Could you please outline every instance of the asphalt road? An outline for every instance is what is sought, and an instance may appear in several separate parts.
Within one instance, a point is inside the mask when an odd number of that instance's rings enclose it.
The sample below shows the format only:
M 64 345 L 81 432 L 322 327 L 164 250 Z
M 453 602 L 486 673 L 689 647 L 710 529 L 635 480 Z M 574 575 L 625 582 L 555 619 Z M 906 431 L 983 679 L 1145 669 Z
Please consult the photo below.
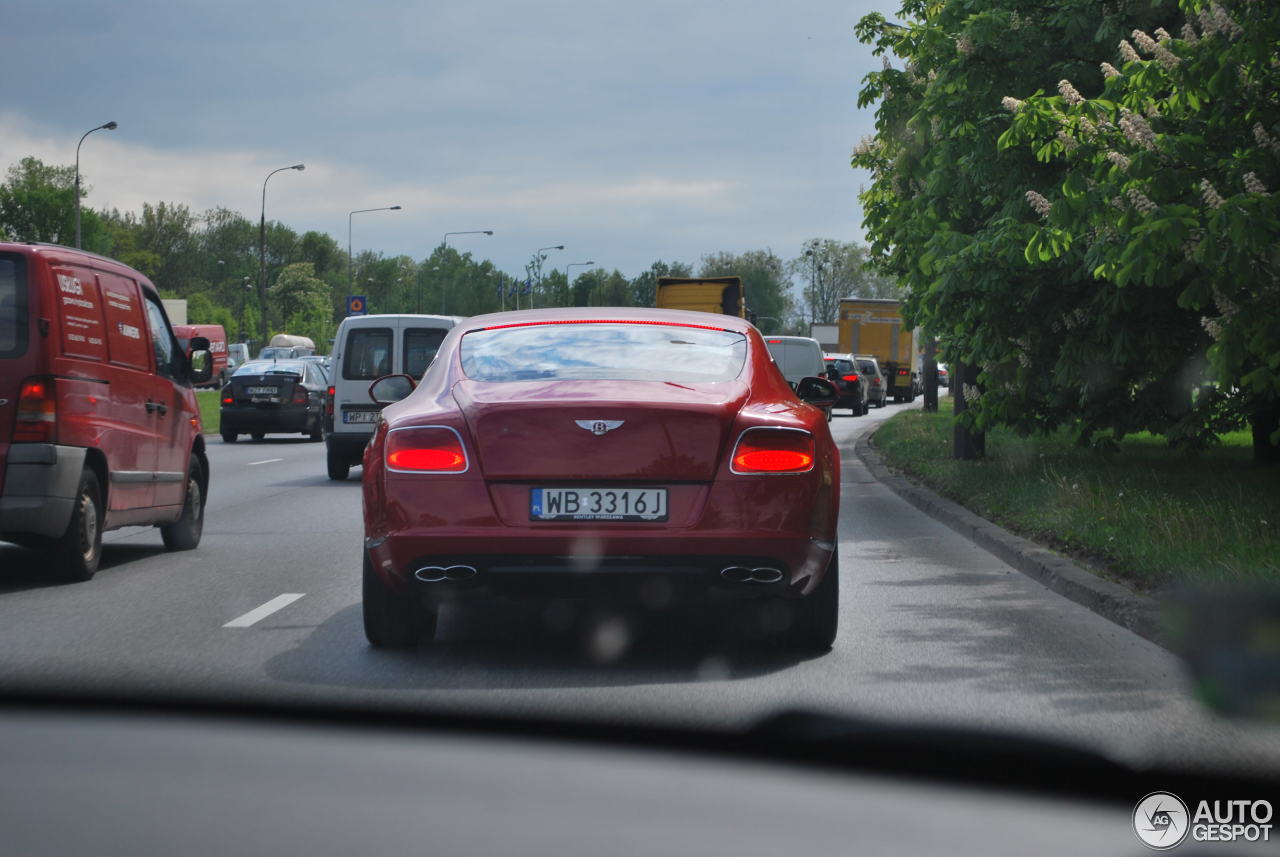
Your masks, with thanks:
M 145 693 L 323 700 L 597 718 L 740 726 L 771 712 L 801 706 L 906 722 L 945 722 L 1056 736 L 1129 759 L 1244 760 L 1280 769 L 1280 733 L 1219 721 L 1193 702 L 1177 659 L 1156 646 L 1045 589 L 905 503 L 873 479 L 853 453 L 852 441 L 902 406 L 891 406 L 860 418 L 837 415 L 832 428 L 844 447 L 841 525 L 842 625 L 835 649 L 821 657 L 797 657 L 706 629 L 696 610 L 641 621 L 634 616 L 512 603 L 445 612 L 436 643 L 413 654 L 372 651 L 363 638 L 359 600 L 360 470 L 344 484 L 326 479 L 323 445 L 283 436 L 231 445 L 210 438 L 212 484 L 202 545 L 190 553 L 166 553 L 156 530 L 132 528 L 107 534 L 102 571 L 89 583 L 65 585 L 50 581 L 37 555 L 0 542 L 0 676 L 7 687 L 77 687 Z

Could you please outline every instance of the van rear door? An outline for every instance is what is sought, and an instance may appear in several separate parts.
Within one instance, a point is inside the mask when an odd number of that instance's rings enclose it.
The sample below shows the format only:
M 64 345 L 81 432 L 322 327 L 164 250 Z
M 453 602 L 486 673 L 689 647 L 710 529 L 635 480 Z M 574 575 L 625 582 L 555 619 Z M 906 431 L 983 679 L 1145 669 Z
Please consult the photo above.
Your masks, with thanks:
M 0 253 L 0 493 L 4 488 L 4 478 L 21 385 L 24 379 L 36 372 L 35 356 L 29 346 L 30 330 L 29 293 L 26 256 L 14 253 Z

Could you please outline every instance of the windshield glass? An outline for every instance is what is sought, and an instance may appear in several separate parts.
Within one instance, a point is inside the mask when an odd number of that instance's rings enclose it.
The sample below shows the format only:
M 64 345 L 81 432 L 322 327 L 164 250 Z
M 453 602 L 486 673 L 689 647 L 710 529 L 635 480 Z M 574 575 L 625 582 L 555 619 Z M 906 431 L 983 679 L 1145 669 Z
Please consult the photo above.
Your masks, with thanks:
M 463 337 L 461 348 L 462 370 L 469 378 L 482 381 L 557 380 L 634 380 L 703 383 L 732 380 L 741 372 L 746 354 L 746 338 L 742 334 L 726 331 L 702 330 L 686 326 L 643 324 L 577 323 L 523 326 L 497 330 L 474 331 Z
M 786 711 L 818 712 L 947 741 L 951 727 L 1056 741 L 1133 766 L 1280 773 L 1280 0 L 815 0 L 799 3 L 656 0 L 261 2 L 26 1 L 0 8 L 0 601 L 0 698 L 22 692 L 376 712 L 460 714 L 745 732 Z M 171 330 L 219 332 L 195 361 Z M 1026 767 L 1043 784 L 1059 776 L 1054 762 Z M 778 805 L 778 831 L 788 831 L 795 807 Z

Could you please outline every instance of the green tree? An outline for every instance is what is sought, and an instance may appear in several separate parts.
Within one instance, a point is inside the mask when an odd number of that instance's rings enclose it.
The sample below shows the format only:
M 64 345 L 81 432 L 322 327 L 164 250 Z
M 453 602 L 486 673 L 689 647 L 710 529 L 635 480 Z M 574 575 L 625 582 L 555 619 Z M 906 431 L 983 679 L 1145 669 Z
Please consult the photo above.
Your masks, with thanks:
M 760 319 L 775 318 L 780 325 L 793 312 L 793 303 L 790 294 L 791 284 L 781 259 L 770 250 L 754 250 L 739 254 L 720 252 L 704 256 L 697 275 L 707 277 L 736 275 L 741 277 L 748 308 Z
M 692 267 L 682 262 L 667 263 L 659 259 L 651 264 L 650 268 L 632 280 L 631 287 L 631 303 L 636 306 L 647 307 L 655 306 L 656 301 L 656 286 L 658 277 L 692 277 Z
M 314 263 L 300 262 L 286 266 L 269 291 L 273 308 L 284 321 L 284 330 L 292 334 L 307 336 L 315 340 L 318 350 L 325 351 L 336 328 L 329 287 L 321 280 L 316 277 Z
M 34 157 L 26 157 L 8 168 L 4 183 L 0 185 L 0 231 L 11 240 L 47 242 L 69 245 L 74 244 L 75 167 L 49 165 Z M 82 212 L 82 230 L 85 248 L 93 247 L 92 239 L 98 239 L 102 230 L 99 216 L 85 208 Z M 85 198 L 89 192 L 82 176 L 81 196 Z
M 1110 300 L 1158 301 L 1177 310 L 1178 338 L 1194 344 L 1193 375 L 1181 378 L 1181 420 L 1167 431 L 1176 438 L 1197 444 L 1205 442 L 1232 412 L 1244 415 L 1252 426 L 1256 461 L 1280 461 L 1280 242 L 1280 205 L 1272 190 L 1280 187 L 1280 73 L 1275 50 L 1280 41 L 1280 7 L 1273 3 L 1183 1 L 1152 34 L 1137 28 L 1117 48 L 1100 53 L 1102 78 L 1082 84 L 1086 98 L 1071 80 L 1060 80 L 1056 94 L 1009 101 L 1014 117 L 1000 145 L 1023 148 L 1068 171 L 1060 184 L 1027 189 L 1026 198 L 1041 219 L 1031 231 L 1024 253 L 1030 263 L 1052 264 L 1062 257 L 1078 258 Z
M 980 453 L 980 436 L 970 432 L 1001 422 L 1026 432 L 1075 425 L 1083 442 L 1104 427 L 1121 432 L 1147 428 L 1163 431 L 1178 419 L 1170 409 L 1168 370 L 1194 356 L 1196 343 L 1181 336 L 1185 312 L 1162 296 L 1151 302 L 1101 293 L 1076 248 L 1036 266 L 1023 255 L 1036 215 L 1025 204 L 1026 189 L 1061 185 L 1068 170 L 1023 147 L 997 148 L 998 137 L 1009 127 L 1002 99 L 1053 90 L 1063 78 L 1094 86 L 1102 77 L 1093 59 L 1133 30 L 1168 12 L 1172 0 L 1155 0 L 1155 5 L 1106 7 L 1097 0 L 1063 0 L 1049 7 L 1029 0 L 909 0 L 902 5 L 898 24 L 870 14 L 857 25 L 858 36 L 884 57 L 884 69 L 866 76 L 858 104 L 876 104 L 876 135 L 857 146 L 852 164 L 871 171 L 872 185 L 861 194 L 873 263 L 905 287 L 907 319 L 940 337 L 943 358 L 965 372 L 959 383 L 957 455 Z

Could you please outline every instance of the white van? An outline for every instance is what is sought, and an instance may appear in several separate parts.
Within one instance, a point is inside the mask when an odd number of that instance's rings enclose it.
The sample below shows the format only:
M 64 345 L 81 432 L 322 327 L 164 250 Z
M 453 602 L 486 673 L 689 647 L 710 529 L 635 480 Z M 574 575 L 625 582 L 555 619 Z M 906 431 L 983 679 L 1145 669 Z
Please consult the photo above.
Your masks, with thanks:
M 403 373 L 420 380 L 447 332 L 463 318 L 450 316 L 403 314 L 347 316 L 338 328 L 331 357 L 330 378 L 325 418 L 328 476 L 334 480 L 346 480 L 352 465 L 360 465 L 365 446 L 372 435 L 382 407 L 371 400 L 368 390 L 373 381 L 384 375 Z
M 797 336 L 771 336 L 764 337 L 766 345 L 779 369 L 794 390 L 800 380 L 806 377 L 827 378 L 824 354 L 821 346 L 816 339 Z

